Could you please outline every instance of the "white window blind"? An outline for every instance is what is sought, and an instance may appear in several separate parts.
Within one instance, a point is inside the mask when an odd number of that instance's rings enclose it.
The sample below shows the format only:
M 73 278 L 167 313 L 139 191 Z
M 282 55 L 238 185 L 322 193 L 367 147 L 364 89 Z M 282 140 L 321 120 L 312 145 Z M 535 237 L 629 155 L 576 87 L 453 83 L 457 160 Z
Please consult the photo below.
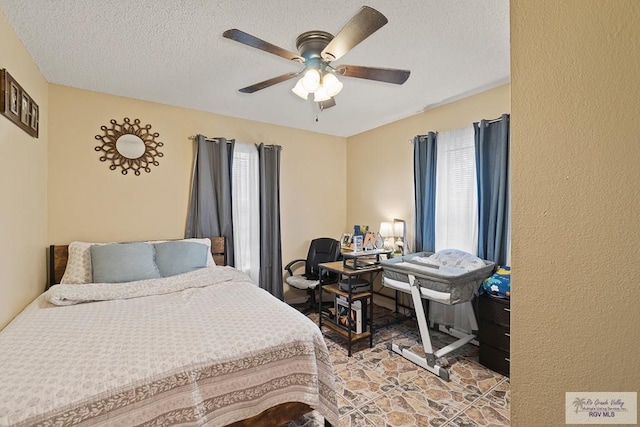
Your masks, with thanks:
M 234 241 L 234 249 L 235 267 L 249 275 L 255 283 L 259 284 L 260 254 L 259 192 L 259 171 L 258 152 L 254 144 L 236 142 L 233 155 L 232 178 L 232 206 Z
M 473 254 L 477 254 L 478 232 L 478 206 L 474 142 L 474 128 L 471 126 L 440 133 L 437 140 L 437 175 L 436 198 L 435 231 L 435 251 L 450 248 L 457 248 Z
M 437 139 L 437 167 L 435 230 L 435 251 L 451 248 L 455 248 L 477 255 L 478 231 L 478 208 L 477 185 L 473 125 L 455 130 L 439 133 Z M 471 327 L 466 313 L 461 305 L 447 306 L 430 300 L 429 321 L 435 323 L 454 326 L 456 330 L 470 332 Z

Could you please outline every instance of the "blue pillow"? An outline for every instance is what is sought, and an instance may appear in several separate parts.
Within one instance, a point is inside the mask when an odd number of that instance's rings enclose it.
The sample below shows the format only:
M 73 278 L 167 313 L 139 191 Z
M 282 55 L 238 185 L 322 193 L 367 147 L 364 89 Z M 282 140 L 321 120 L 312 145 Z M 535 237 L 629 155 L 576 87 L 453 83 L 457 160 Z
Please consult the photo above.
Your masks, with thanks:
M 208 245 L 193 242 L 177 241 L 172 242 L 155 243 L 155 261 L 160 273 L 164 277 L 168 277 L 196 270 L 196 269 L 205 268 L 207 264 L 207 254 L 209 250 Z
M 95 283 L 117 283 L 157 278 L 162 277 L 154 261 L 154 247 L 147 243 L 114 243 L 105 245 L 93 245 L 90 247 L 93 281 Z

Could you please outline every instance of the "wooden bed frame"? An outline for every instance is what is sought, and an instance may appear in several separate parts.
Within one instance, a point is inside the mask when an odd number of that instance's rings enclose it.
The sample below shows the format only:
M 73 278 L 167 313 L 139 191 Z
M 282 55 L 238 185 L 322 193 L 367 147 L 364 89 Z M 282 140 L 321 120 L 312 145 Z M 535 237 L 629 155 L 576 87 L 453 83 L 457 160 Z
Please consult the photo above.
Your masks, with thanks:
M 314 410 L 307 404 L 296 402 L 287 402 L 268 409 L 256 416 L 230 424 L 229 427 L 257 427 L 280 426 L 285 424 L 290 421 L 299 419 L 305 414 Z M 59 283 L 64 273 L 68 259 L 68 245 L 51 245 L 49 248 L 49 279 L 47 288 Z M 225 237 L 211 237 L 211 251 L 216 265 L 226 265 L 225 241 Z M 331 427 L 331 424 L 325 420 L 325 427 Z

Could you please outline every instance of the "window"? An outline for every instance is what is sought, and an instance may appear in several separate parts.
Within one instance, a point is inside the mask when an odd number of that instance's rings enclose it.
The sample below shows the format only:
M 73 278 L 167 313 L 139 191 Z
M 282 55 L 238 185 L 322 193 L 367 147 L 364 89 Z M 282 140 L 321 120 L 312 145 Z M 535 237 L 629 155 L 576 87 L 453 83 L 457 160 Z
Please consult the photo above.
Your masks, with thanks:
M 260 254 L 259 186 L 259 171 L 258 152 L 254 144 L 236 142 L 233 155 L 232 178 L 232 206 L 234 241 L 234 249 L 235 267 L 249 275 L 255 283 L 259 284 Z
M 475 164 L 474 131 L 473 126 L 440 133 L 437 138 L 437 160 L 435 230 L 435 251 L 450 248 L 457 248 L 473 254 L 477 254 L 478 237 L 478 205 L 476 168 Z M 430 300 L 429 320 L 438 324 L 453 325 L 456 330 L 471 332 L 471 327 L 468 318 L 468 314 L 462 305 L 447 306 Z
M 435 229 L 435 251 L 449 248 L 457 248 L 473 254 L 477 254 L 478 236 L 478 204 L 473 126 L 463 128 L 437 134 L 437 171 Z

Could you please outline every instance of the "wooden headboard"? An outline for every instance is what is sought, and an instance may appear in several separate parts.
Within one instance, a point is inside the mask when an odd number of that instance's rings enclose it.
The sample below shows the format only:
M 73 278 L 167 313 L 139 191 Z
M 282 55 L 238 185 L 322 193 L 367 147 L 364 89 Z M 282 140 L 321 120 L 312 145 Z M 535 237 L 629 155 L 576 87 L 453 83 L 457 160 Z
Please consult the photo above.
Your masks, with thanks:
M 60 283 L 66 267 L 68 258 L 68 245 L 51 245 L 49 248 L 49 282 L 47 287 Z M 216 265 L 226 265 L 225 241 L 225 237 L 211 237 L 211 252 Z

